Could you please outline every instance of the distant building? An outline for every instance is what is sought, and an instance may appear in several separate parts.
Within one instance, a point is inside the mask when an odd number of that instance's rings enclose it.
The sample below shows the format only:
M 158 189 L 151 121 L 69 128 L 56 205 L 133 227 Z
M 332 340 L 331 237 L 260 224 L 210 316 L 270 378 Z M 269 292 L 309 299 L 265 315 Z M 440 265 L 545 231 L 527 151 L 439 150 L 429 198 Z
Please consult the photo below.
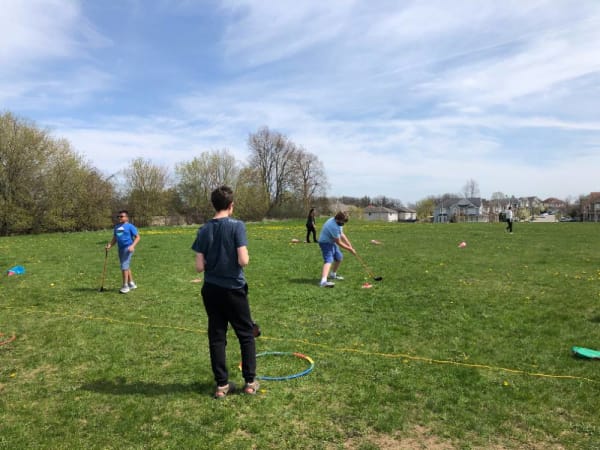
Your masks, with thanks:
M 416 211 L 408 208 L 402 207 L 401 207 L 397 209 L 398 215 L 398 221 L 403 222 L 415 222 L 417 219 L 417 215 Z
M 487 222 L 488 218 L 487 214 L 484 214 L 482 199 L 480 198 L 447 198 L 438 202 L 434 210 L 434 222 L 438 223 L 451 222 Z
M 587 198 L 581 200 L 581 220 L 583 221 L 600 222 L 600 192 L 591 192 Z
M 546 199 L 542 201 L 544 207 L 546 211 L 558 211 L 562 212 L 566 210 L 567 205 L 565 201 L 552 197 Z
M 389 208 L 377 206 L 369 205 L 364 210 L 363 217 L 367 220 L 375 221 L 398 222 L 398 211 Z

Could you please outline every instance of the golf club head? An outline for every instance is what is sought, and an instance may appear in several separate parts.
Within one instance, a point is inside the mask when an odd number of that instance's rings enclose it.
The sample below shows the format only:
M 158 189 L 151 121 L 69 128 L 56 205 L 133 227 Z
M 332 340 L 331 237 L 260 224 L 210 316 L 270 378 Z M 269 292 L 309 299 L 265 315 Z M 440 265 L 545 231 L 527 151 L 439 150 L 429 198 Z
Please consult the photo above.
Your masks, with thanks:
M 377 281 L 382 281 L 383 279 L 383 277 L 379 276 L 378 277 L 374 277 L 374 280 Z

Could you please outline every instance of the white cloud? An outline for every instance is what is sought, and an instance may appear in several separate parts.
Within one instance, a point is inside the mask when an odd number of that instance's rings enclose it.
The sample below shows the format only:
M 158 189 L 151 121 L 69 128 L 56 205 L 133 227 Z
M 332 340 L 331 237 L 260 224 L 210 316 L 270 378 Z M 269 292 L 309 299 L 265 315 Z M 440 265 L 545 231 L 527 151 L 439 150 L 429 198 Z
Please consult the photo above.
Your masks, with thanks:
M 285 0 L 274 2 L 258 2 L 250 0 L 233 0 L 223 2 L 223 7 L 233 20 L 227 27 L 223 41 L 226 53 L 237 64 L 243 63 L 249 66 L 257 66 L 291 57 L 320 43 L 326 43 L 337 35 L 342 27 L 347 21 L 353 9 L 355 1 L 329 1 L 325 2 L 312 0 L 300 1 Z
M 67 58 L 71 58 L 85 51 L 85 46 L 91 45 L 95 46 L 106 45 L 107 40 L 98 34 L 86 18 L 82 14 L 77 2 L 57 0 L 3 0 L 0 18 L 0 27 L 3 37 L 0 41 L 0 66 L 12 70 L 24 64 L 29 65 L 36 62 Z

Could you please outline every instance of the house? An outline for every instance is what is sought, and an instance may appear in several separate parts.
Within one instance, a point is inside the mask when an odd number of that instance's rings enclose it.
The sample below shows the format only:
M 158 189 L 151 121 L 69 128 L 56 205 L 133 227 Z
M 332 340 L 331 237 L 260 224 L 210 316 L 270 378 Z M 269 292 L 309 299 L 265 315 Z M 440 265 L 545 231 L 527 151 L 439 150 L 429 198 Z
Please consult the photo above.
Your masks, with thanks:
M 487 222 L 488 218 L 486 214 L 484 214 L 482 199 L 480 198 L 446 198 L 437 203 L 434 212 L 434 222 L 438 223 L 449 222 Z
M 401 207 L 397 209 L 398 213 L 398 221 L 403 222 L 415 222 L 417 219 L 417 215 L 416 211 L 408 208 L 402 207 Z
M 556 198 L 551 197 L 544 200 L 543 201 L 543 206 L 546 211 L 565 211 L 568 204 L 564 201 Z
M 591 192 L 589 196 L 581 199 L 581 220 L 583 221 L 600 222 L 600 192 Z
M 527 215 L 532 217 L 540 213 L 544 209 L 542 200 L 535 196 L 531 197 L 520 197 L 518 200 L 518 211 L 522 213 L 523 216 L 527 216 Z
M 398 222 L 398 211 L 388 208 L 379 206 L 368 205 L 364 210 L 363 216 L 366 220 L 375 221 Z

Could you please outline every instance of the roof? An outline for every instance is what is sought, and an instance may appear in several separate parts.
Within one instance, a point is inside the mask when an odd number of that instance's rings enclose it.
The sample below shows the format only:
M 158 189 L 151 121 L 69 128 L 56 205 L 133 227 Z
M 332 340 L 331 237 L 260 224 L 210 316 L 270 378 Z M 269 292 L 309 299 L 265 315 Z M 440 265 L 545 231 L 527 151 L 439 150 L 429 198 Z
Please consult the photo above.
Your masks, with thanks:
M 471 206 L 476 207 L 480 207 L 482 203 L 482 199 L 480 197 L 462 198 L 457 197 L 453 198 L 447 198 L 442 201 L 438 201 L 436 206 L 443 206 L 447 208 L 454 206 L 465 207 Z
M 388 214 L 390 213 L 397 214 L 396 210 L 380 206 L 376 206 L 370 205 L 364 209 L 364 212 L 369 213 L 384 213 Z

